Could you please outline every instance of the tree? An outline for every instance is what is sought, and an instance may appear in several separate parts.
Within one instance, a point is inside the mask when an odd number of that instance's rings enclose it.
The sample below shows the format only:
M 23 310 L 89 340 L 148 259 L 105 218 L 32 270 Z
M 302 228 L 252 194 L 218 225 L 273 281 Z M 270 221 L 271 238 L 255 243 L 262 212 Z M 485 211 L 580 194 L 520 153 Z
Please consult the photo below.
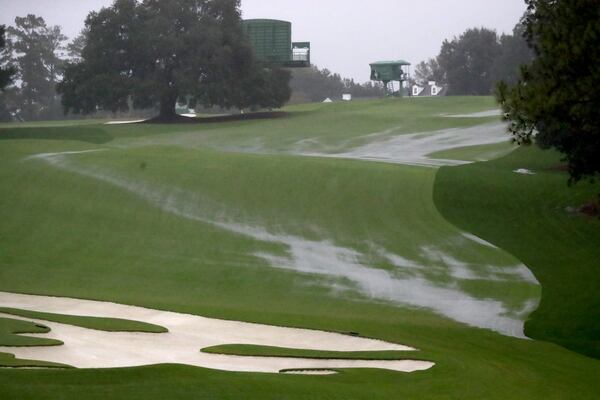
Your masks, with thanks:
M 544 148 L 554 148 L 563 154 L 568 163 L 572 183 L 587 177 L 592 178 L 600 172 L 600 119 L 597 114 L 600 107 L 600 95 L 597 89 L 600 85 L 600 47 L 598 43 L 600 36 L 600 9 L 597 0 L 527 0 L 528 14 L 524 22 L 527 40 L 536 55 L 531 64 L 521 68 L 518 81 L 514 86 L 502 81 L 497 88 L 497 97 L 510 124 L 509 129 L 518 143 L 530 143 L 534 141 Z
M 344 79 L 338 73 L 333 73 L 327 69 L 320 69 L 315 66 L 308 68 L 298 69 L 294 71 L 291 84 L 293 95 L 293 100 L 297 102 L 317 102 L 322 101 L 327 98 L 341 98 L 344 93 L 350 94 L 354 97 L 377 97 L 382 96 L 384 92 L 381 87 L 374 85 L 370 82 L 363 84 L 359 84 L 351 79 Z
M 444 41 L 437 61 L 445 76 L 445 81 L 449 86 L 449 94 L 458 95 L 491 95 L 495 81 L 492 72 L 492 67 L 500 52 L 500 46 L 496 32 L 485 28 L 474 28 L 468 30 L 459 37 L 449 41 Z
M 434 81 L 438 82 L 445 83 L 445 75 L 436 58 L 432 58 L 427 61 L 423 61 L 418 64 L 415 68 L 415 79 L 418 84 L 425 84 L 430 81 Z
M 526 13 L 521 20 L 514 28 L 512 35 L 503 34 L 500 38 L 500 52 L 493 65 L 492 69 L 492 73 L 495 82 L 505 81 L 510 84 L 515 84 L 518 80 L 521 65 L 529 64 L 533 61 L 534 53 L 528 45 L 525 36 L 525 28 L 523 23 L 526 17 Z
M 6 87 L 12 83 L 12 78 L 16 72 L 15 68 L 10 65 L 10 57 L 5 47 L 6 44 L 5 39 L 5 26 L 1 25 L 0 28 L 0 121 L 10 121 L 12 118 L 7 102 L 9 95 L 7 92 Z
M 69 60 L 72 62 L 82 62 L 82 57 L 83 50 L 87 42 L 87 36 L 89 32 L 87 29 L 83 29 L 78 36 L 73 39 L 72 41 L 67 44 L 66 48 Z
M 17 69 L 16 77 L 20 82 L 18 90 L 19 102 L 21 106 L 21 114 L 27 119 L 35 119 L 52 117 L 58 115 L 59 105 L 55 88 L 60 77 L 63 63 L 62 58 L 63 43 L 66 39 L 58 26 L 48 27 L 43 18 L 31 14 L 25 17 L 16 17 L 15 22 L 15 27 L 9 27 L 8 31 L 10 40 L 8 48 L 12 57 L 13 62 Z
M 2 66 L 0 68 L 0 90 L 4 90 L 5 87 L 12 83 L 12 79 L 16 71 L 11 65 L 3 66 L 2 64 L 5 64 L 8 57 L 4 56 L 6 43 L 5 40 L 5 26 L 0 24 L 0 57 L 0 61 Z
M 80 60 L 69 64 L 65 71 L 64 81 L 59 84 L 59 90 L 63 95 L 63 107 L 76 113 L 91 113 L 100 109 L 114 112 L 127 110 L 130 100 L 136 109 L 159 107 L 161 120 L 177 120 L 175 107 L 178 100 L 193 106 L 198 103 L 207 107 L 240 108 L 263 106 L 278 107 L 287 101 L 285 89 L 290 76 L 284 72 L 261 67 L 255 62 L 251 46 L 243 31 L 238 0 L 145 0 L 139 3 L 134 0 L 116 0 L 112 6 L 90 14 L 86 21 L 86 37 Z

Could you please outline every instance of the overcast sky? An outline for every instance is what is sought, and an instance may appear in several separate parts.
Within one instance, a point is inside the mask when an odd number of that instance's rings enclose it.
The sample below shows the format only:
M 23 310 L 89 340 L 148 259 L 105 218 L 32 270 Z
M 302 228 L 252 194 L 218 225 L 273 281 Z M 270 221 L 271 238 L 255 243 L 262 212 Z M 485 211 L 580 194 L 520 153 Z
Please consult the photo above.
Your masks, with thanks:
M 369 80 L 369 63 L 377 60 L 404 59 L 414 64 L 438 54 L 443 40 L 458 35 L 468 28 L 484 26 L 502 32 L 510 32 L 525 10 L 525 5 L 523 0 L 332 0 L 242 0 L 243 18 L 268 18 L 289 20 L 293 23 L 293 41 L 312 41 L 312 60 L 314 64 L 362 81 Z M 83 28 L 83 22 L 88 12 L 111 4 L 113 0 L 0 0 L 0 24 L 12 25 L 15 17 L 32 13 L 43 17 L 49 25 L 61 25 L 65 34 L 72 38 Z

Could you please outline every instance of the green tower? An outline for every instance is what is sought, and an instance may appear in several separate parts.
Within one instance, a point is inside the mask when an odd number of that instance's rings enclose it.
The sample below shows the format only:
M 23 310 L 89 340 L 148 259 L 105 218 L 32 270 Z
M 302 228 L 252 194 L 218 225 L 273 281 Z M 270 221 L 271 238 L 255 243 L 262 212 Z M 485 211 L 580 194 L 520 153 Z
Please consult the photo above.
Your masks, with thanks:
M 395 61 L 381 61 L 370 64 L 371 70 L 371 80 L 382 82 L 388 95 L 393 95 L 394 91 L 393 82 L 396 81 L 400 83 L 400 88 L 399 95 L 402 95 L 403 82 L 407 81 L 409 77 L 409 68 L 411 64 L 409 62 L 402 60 Z
M 246 33 L 254 49 L 255 55 L 259 61 L 270 66 L 288 67 L 292 68 L 305 67 L 310 67 L 310 42 L 292 42 L 292 23 L 285 21 L 266 19 L 252 19 L 243 21 L 243 25 Z

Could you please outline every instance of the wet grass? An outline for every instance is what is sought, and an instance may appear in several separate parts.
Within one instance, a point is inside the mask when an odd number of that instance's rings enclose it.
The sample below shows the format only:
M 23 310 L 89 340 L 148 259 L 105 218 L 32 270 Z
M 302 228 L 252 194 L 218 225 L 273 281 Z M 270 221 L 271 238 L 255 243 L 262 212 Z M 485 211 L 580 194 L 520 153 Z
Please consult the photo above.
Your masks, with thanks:
M 505 249 L 527 264 L 543 286 L 542 303 L 526 325 L 526 333 L 533 338 L 554 342 L 581 353 L 600 358 L 600 297 L 597 292 L 600 284 L 600 221 L 571 211 L 591 200 L 600 192 L 600 185 L 583 182 L 573 187 L 567 187 L 567 174 L 551 170 L 560 163 L 560 156 L 552 152 L 544 152 L 533 147 L 522 148 L 508 156 L 496 161 L 440 170 L 436 182 L 434 199 L 442 214 L 456 225 Z M 519 175 L 512 171 L 522 168 L 533 170 L 537 175 Z
M 0 353 L 0 368 L 23 369 L 41 368 L 45 369 L 58 368 L 62 369 L 67 368 L 71 368 L 70 366 L 63 364 L 40 361 L 33 360 L 17 359 L 14 355 L 6 353 Z
M 427 361 L 419 358 L 419 354 L 415 352 L 397 351 L 348 352 L 307 350 L 253 345 L 221 345 L 202 349 L 201 351 L 205 353 L 216 354 L 244 356 L 271 357 L 297 358 L 320 359 L 353 360 L 418 360 Z
M 95 144 L 104 144 L 110 142 L 113 138 L 108 132 L 100 127 L 78 126 L 70 127 L 34 127 L 24 128 L 0 129 L 0 140 L 45 140 L 68 141 L 80 141 Z
M 165 333 L 169 331 L 166 328 L 156 325 L 143 322 L 121 319 L 70 315 L 66 315 L 50 313 L 46 313 L 19 309 L 0 307 L 0 313 L 13 315 L 28 318 L 70 325 L 90 329 L 112 332 L 129 332 L 152 333 Z M 0 340 L 0 345 L 3 343 Z
M 20 347 L 43 346 L 56 346 L 64 344 L 60 341 L 52 339 L 24 336 L 22 335 L 31 334 L 41 334 L 50 332 L 49 328 L 43 325 L 37 324 L 30 322 L 6 318 L 0 318 L 0 346 L 9 347 Z
M 444 159 L 468 161 L 476 162 L 477 161 L 487 161 L 503 157 L 516 149 L 516 146 L 507 140 L 507 142 L 503 143 L 465 147 L 441 151 L 430 154 L 429 157 L 439 159 Z
M 0 290 L 101 300 L 228 319 L 339 332 L 349 332 L 419 348 L 419 357 L 437 363 L 430 371 L 409 374 L 351 369 L 330 377 L 296 376 L 225 372 L 170 365 L 130 369 L 63 371 L 0 371 L 0 398 L 125 399 L 171 398 L 384 399 L 403 397 L 414 399 L 597 399 L 598 362 L 549 343 L 517 339 L 458 323 L 426 309 L 405 307 L 360 292 L 346 279 L 273 267 L 260 254 L 289 255 L 286 246 L 231 232 L 209 222 L 217 220 L 260 226 L 275 234 L 292 235 L 317 242 L 324 240 L 361 253 L 361 260 L 389 272 L 399 269 L 379 255 L 372 243 L 424 265 L 422 244 L 432 244 L 474 266 L 490 262 L 507 267 L 518 259 L 501 250 L 471 243 L 440 215 L 432 201 L 436 172 L 432 169 L 343 160 L 232 153 L 234 147 L 260 144 L 260 149 L 287 150 L 299 140 L 314 138 L 323 146 L 342 147 L 364 135 L 394 128 L 397 134 L 482 123 L 473 119 L 437 118 L 441 113 L 469 113 L 493 108 L 493 99 L 450 98 L 304 106 L 292 108 L 290 118 L 192 126 L 101 126 L 114 140 L 101 146 L 81 141 L 39 140 L 0 140 Z M 493 286 L 473 281 L 462 289 L 477 299 L 501 295 L 508 305 L 521 303 L 532 288 L 500 282 Z M 23 161 L 32 154 L 96 149 L 107 147 L 109 151 L 72 156 L 74 170 L 59 169 L 39 160 Z M 455 285 L 456 278 L 431 270 L 430 279 L 438 285 Z M 169 205 L 189 213 L 199 213 L 205 222 L 177 215 Z M 160 208 L 152 196 L 158 187 Z M 444 262 L 431 262 L 443 273 Z M 91 177 L 102 173 L 105 181 Z

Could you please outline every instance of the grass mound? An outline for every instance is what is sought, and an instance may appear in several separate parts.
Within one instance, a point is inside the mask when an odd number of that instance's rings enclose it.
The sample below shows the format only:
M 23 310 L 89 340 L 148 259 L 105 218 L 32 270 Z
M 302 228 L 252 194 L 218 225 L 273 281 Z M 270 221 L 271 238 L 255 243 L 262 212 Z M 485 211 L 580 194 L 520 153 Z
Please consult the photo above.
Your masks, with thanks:
M 67 315 L 37 312 L 33 311 L 10 308 L 6 308 L 0 307 L 0 313 L 14 315 L 28 318 L 60 323 L 90 329 L 112 332 L 129 332 L 152 333 L 165 333 L 169 331 L 166 328 L 156 325 L 143 322 L 121 319 L 83 316 Z
M 412 360 L 419 359 L 412 356 L 413 352 L 383 351 L 361 352 L 350 352 L 328 351 L 308 350 L 284 348 L 267 346 L 231 344 L 233 345 L 224 345 L 211 347 L 200 350 L 206 353 L 215 354 L 264 357 L 298 358 L 319 359 L 354 360 Z
M 589 356 L 600 358 L 600 266 L 600 222 L 569 211 L 593 198 L 600 189 L 598 184 L 581 183 L 573 188 L 567 187 L 567 174 L 550 168 L 558 163 L 559 157 L 556 153 L 542 151 L 532 147 L 519 150 L 500 160 L 440 170 L 436 180 L 434 198 L 437 207 L 446 218 L 461 228 L 473 233 L 511 253 L 524 262 L 534 273 L 544 288 L 541 305 L 526 324 L 526 335 L 536 339 L 550 341 Z M 513 172 L 521 167 L 534 171 L 536 175 L 520 175 Z
M 41 334 L 51 332 L 48 327 L 30 322 L 4 318 L 0 318 L 0 346 L 9 347 L 22 347 L 45 346 L 56 346 L 64 344 L 58 340 L 43 338 L 21 336 L 19 335 L 32 334 Z
M 63 364 L 32 360 L 18 359 L 12 354 L 4 353 L 0 353 L 0 368 L 71 368 L 70 366 Z

